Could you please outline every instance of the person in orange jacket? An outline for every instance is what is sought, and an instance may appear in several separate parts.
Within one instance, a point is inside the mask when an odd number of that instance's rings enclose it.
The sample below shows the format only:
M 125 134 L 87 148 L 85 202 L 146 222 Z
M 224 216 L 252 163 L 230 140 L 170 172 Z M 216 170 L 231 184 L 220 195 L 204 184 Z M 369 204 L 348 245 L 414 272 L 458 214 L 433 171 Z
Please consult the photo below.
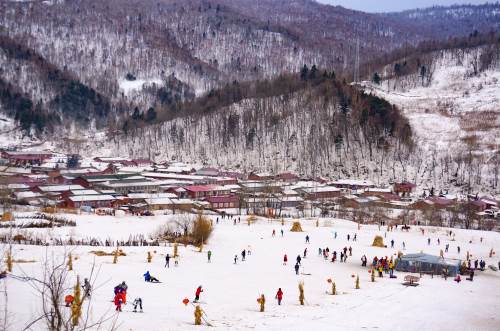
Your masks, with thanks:
M 66 295 L 64 300 L 65 300 L 66 307 L 70 307 L 72 304 L 74 300 L 74 296 L 70 294 L 68 295 Z
M 115 310 L 120 312 L 122 311 L 121 306 L 123 302 L 122 299 L 122 292 L 121 294 L 120 292 L 116 294 L 114 298 L 114 303 L 116 307 L 116 309 Z

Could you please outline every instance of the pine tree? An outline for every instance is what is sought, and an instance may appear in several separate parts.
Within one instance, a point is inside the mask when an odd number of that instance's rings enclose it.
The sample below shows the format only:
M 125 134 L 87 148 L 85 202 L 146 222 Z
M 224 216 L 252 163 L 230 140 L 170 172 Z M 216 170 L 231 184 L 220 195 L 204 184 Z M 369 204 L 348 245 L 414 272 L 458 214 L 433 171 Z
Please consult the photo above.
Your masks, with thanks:
M 82 300 L 81 302 L 80 283 L 78 275 L 77 277 L 77 282 L 74 288 L 74 300 L 71 309 L 71 317 L 73 326 L 79 325 L 78 324 L 81 314 L 81 310 Z
M 306 79 L 307 81 L 309 70 L 306 64 L 305 63 L 301 71 L 301 76 L 300 74 L 301 79 L 305 81 Z
M 311 70 L 309 74 L 310 79 L 315 79 L 317 75 L 317 68 L 315 64 L 311 67 Z

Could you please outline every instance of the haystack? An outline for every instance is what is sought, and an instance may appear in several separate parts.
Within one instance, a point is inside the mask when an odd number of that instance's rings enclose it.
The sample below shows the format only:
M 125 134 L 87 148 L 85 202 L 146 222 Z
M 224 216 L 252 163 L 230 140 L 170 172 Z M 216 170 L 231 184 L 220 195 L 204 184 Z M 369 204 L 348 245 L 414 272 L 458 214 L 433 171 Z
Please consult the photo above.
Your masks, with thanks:
M 303 230 L 302 230 L 300 222 L 296 221 L 297 222 L 294 222 L 290 231 L 293 232 L 303 232 Z
M 376 236 L 373 241 L 373 242 L 372 246 L 377 247 L 385 247 L 383 240 L 383 237 L 381 236 Z

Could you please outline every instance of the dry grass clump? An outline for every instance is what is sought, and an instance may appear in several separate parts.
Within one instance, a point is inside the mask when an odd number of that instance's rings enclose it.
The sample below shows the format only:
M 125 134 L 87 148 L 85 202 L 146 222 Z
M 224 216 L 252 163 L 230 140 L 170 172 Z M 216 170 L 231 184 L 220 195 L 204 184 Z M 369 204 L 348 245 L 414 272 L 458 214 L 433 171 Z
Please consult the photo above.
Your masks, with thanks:
M 116 251 L 113 251 L 109 253 L 101 250 L 97 250 L 99 251 L 90 251 L 90 253 L 95 255 L 98 256 L 114 256 L 116 253 Z M 118 255 L 121 256 L 126 256 L 126 253 L 122 252 L 124 251 L 120 249 L 118 252 Z
M 373 241 L 372 246 L 377 247 L 385 247 L 383 240 L 383 237 L 381 236 L 376 236 Z
M 300 222 L 296 221 L 297 222 L 294 222 L 290 231 L 293 232 L 303 232 Z

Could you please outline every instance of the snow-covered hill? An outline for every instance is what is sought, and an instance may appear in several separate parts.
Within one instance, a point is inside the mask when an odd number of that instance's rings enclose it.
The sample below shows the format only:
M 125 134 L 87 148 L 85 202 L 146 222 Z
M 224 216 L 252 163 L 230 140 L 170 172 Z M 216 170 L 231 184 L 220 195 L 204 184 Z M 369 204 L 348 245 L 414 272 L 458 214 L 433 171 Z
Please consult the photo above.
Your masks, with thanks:
M 417 142 L 427 159 L 437 163 L 446 158 L 456 161 L 451 172 L 460 167 L 475 167 L 478 172 L 476 182 L 481 179 L 486 186 L 494 187 L 498 185 L 498 175 L 500 144 L 500 62 L 497 55 L 487 68 L 480 69 L 480 60 L 485 53 L 486 47 L 450 50 L 435 52 L 426 56 L 425 75 L 422 70 L 406 75 L 394 76 L 392 64 L 386 67 L 381 77 L 391 77 L 382 81 L 379 85 L 372 82 L 363 82 L 366 91 L 377 95 L 398 106 L 409 120 Z

